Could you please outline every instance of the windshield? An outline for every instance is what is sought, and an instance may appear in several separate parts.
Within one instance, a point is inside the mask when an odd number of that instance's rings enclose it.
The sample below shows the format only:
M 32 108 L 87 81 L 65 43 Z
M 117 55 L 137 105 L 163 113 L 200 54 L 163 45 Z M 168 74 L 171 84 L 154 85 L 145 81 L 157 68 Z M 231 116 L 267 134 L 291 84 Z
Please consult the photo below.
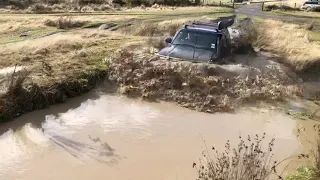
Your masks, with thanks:
M 175 45 L 189 45 L 198 48 L 212 49 L 216 49 L 217 38 L 217 34 L 208 33 L 204 32 L 196 32 L 183 29 L 177 35 L 172 44 Z

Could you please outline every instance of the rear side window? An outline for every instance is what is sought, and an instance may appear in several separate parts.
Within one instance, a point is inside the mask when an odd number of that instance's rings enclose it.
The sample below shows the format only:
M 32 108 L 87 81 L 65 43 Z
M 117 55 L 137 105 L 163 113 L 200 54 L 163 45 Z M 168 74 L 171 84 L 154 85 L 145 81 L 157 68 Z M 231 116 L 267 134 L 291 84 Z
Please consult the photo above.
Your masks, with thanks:
M 311 1 L 313 2 L 309 1 L 304 4 L 312 4 L 316 5 L 320 3 L 317 1 Z

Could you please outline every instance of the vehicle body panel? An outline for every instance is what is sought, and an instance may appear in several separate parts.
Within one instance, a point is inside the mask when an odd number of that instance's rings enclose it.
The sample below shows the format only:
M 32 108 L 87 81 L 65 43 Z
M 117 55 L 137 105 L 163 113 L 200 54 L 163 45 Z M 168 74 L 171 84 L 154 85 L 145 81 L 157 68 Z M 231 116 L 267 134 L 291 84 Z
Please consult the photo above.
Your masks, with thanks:
M 168 47 L 166 47 L 159 52 L 160 55 L 165 56 L 172 57 L 189 60 L 200 61 L 206 62 L 210 61 L 213 56 L 215 53 L 215 52 L 208 50 L 204 49 L 200 49 L 193 47 L 189 47 L 181 45 L 171 45 Z
M 318 1 L 314 0 L 309 0 L 311 1 L 305 1 L 303 5 L 302 4 L 301 9 L 311 9 L 320 7 L 320 1 L 316 0 Z

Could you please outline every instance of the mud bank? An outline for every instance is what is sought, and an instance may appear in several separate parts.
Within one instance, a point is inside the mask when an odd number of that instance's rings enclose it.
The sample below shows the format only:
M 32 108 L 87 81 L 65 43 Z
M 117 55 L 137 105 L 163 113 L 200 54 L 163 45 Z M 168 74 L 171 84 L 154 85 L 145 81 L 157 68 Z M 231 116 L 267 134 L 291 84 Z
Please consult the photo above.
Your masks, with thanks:
M 282 101 L 289 97 L 296 96 L 301 94 L 301 87 L 296 83 L 294 78 L 286 77 L 284 78 L 278 77 L 272 73 L 264 73 L 260 70 L 253 67 L 241 65 L 220 65 L 201 63 L 192 63 L 184 61 L 177 62 L 165 60 L 153 55 L 142 57 L 127 51 L 121 51 L 118 56 L 113 59 L 111 63 L 110 70 L 111 74 L 109 78 L 118 84 L 119 93 L 134 97 L 141 97 L 146 100 L 157 101 L 165 101 L 177 103 L 181 106 L 199 111 L 211 113 L 218 112 L 231 112 L 241 105 L 248 103 L 254 103 L 263 101 L 272 103 Z M 231 70 L 234 66 L 241 72 Z M 242 69 L 246 70 L 245 74 Z
M 33 110 L 46 108 L 53 104 L 62 103 L 66 101 L 68 97 L 69 98 L 77 96 L 87 92 L 96 87 L 98 83 L 105 79 L 107 72 L 106 70 L 96 69 L 88 72 L 77 74 L 72 75 L 69 77 L 59 81 L 54 81 L 44 84 L 40 84 L 28 81 L 26 76 L 18 76 L 13 79 L 10 86 L 5 94 L 1 96 L 0 101 L 0 122 L 8 121 L 21 115 L 25 113 L 33 111 Z

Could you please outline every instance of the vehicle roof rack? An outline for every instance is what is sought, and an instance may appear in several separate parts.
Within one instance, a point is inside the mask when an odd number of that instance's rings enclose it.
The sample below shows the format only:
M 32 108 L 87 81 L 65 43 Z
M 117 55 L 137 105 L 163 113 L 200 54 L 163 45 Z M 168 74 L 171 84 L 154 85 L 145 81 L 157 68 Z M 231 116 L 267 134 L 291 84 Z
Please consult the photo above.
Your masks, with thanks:
M 207 22 L 195 21 L 190 25 L 185 25 L 185 29 L 192 28 L 210 29 L 213 30 L 218 31 L 224 29 L 225 29 L 230 26 L 234 23 L 234 19 L 227 19 L 229 20 L 218 21 L 217 23 Z
M 210 26 L 217 27 L 218 23 L 213 23 L 205 22 L 195 21 L 191 24 L 196 25 L 201 25 Z
M 185 29 L 193 29 L 191 28 L 198 29 L 213 30 L 217 32 L 218 31 L 217 27 L 210 26 L 198 25 L 190 24 L 192 25 L 185 25 Z
M 220 22 L 216 23 L 212 23 L 202 22 L 196 21 L 194 22 L 190 25 L 185 25 L 185 29 L 195 28 L 204 29 L 210 30 L 219 31 L 221 27 L 220 26 Z

